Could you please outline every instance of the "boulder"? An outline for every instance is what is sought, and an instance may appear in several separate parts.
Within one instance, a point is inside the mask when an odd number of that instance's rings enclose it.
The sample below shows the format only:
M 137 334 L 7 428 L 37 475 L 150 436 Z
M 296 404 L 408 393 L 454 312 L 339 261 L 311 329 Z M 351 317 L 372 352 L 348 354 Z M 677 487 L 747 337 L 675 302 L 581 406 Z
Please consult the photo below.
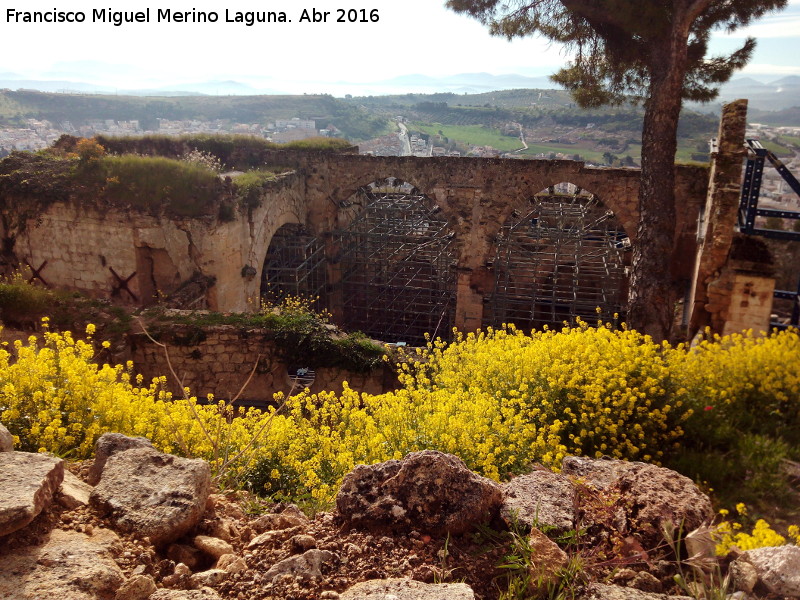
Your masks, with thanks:
M 6 427 L 0 422 L 0 452 L 10 452 L 14 451 L 14 440 L 12 435 Z
M 172 542 L 186 533 L 199 522 L 205 508 L 210 488 L 210 469 L 207 462 L 200 460 L 182 458 L 162 453 L 150 447 L 127 450 L 113 454 L 106 463 L 101 480 L 91 493 L 90 504 L 108 515 L 118 530 L 132 533 L 140 537 L 149 537 L 152 543 L 158 545 Z
M 606 459 L 593 459 L 581 457 L 566 457 L 562 464 L 562 474 L 576 478 L 598 489 L 605 490 L 617 498 L 615 507 L 620 514 L 622 522 L 617 524 L 618 528 L 633 534 L 646 550 L 654 548 L 663 541 L 662 526 L 669 522 L 687 533 L 706 523 L 710 523 L 714 516 L 710 500 L 690 479 L 672 470 L 645 463 Z
M 58 490 L 58 502 L 66 508 L 71 510 L 83 506 L 88 505 L 91 492 L 93 488 L 68 471 L 65 471 L 62 483 Z
M 0 536 L 9 534 L 26 526 L 47 506 L 52 502 L 54 494 L 64 478 L 64 460 L 40 454 L 10 451 L 12 452 L 0 452 Z
M 685 596 L 672 596 L 664 594 L 647 592 L 632 588 L 595 583 L 587 585 L 584 592 L 579 598 L 581 600 L 692 600 L 692 598 Z
M 45 598 L 62 598 L 72 600 L 109 600 L 114 598 L 117 590 L 124 582 L 124 577 L 105 545 L 84 534 L 71 531 L 53 530 L 43 545 L 24 548 L 0 558 L 0 598 L 11 600 L 41 600 Z
M 576 518 L 576 491 L 572 482 L 568 477 L 543 468 L 535 470 L 528 474 L 515 477 L 503 485 L 504 500 L 500 510 L 501 517 L 509 524 L 516 522 L 532 527 L 548 526 L 561 532 L 573 530 Z
M 263 576 L 265 582 L 272 582 L 279 577 L 288 575 L 296 579 L 314 579 L 319 580 L 323 578 L 322 567 L 325 565 L 333 563 L 337 558 L 335 554 L 329 551 L 316 549 L 311 549 L 300 555 L 292 556 L 273 565 Z
M 339 596 L 339 600 L 474 600 L 475 596 L 471 588 L 463 583 L 431 584 L 409 579 L 387 579 L 366 581 L 353 586 Z
M 341 519 L 350 526 L 373 528 L 386 528 L 402 531 L 416 530 L 437 534 L 461 534 L 471 530 L 475 525 L 489 521 L 496 515 L 502 502 L 502 491 L 496 483 L 469 470 L 461 459 L 453 455 L 428 450 L 409 454 L 402 461 L 393 460 L 370 466 L 360 465 L 345 476 L 336 499 L 337 510 Z
M 96 485 L 99 481 L 108 458 L 115 453 L 135 448 L 148 447 L 152 447 L 151 443 L 148 439 L 141 437 L 129 437 L 119 433 L 105 433 L 99 438 L 95 444 L 95 458 L 87 476 L 87 480 L 90 485 Z
M 765 547 L 746 551 L 734 562 L 736 574 L 755 571 L 757 582 L 753 587 L 762 586 L 769 592 L 779 596 L 800 598 L 800 547 L 791 545 L 775 547 Z M 750 564 L 754 569 L 748 569 L 742 563 Z M 736 583 L 739 584 L 744 577 L 738 576 Z

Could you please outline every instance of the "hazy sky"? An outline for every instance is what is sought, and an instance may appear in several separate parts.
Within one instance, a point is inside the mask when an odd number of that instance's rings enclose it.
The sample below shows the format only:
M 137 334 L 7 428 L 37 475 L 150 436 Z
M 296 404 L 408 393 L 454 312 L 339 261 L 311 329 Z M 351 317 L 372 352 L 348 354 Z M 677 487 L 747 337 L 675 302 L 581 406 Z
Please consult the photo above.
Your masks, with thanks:
M 28 78 L 67 79 L 128 88 L 229 79 L 298 93 L 326 91 L 325 82 L 367 83 L 415 73 L 436 76 L 468 72 L 513 73 L 532 76 L 549 75 L 567 60 L 561 48 L 537 39 L 506 40 L 489 36 L 480 23 L 446 10 L 440 0 L 372 0 L 372 4 L 325 0 L 232 0 L 228 2 L 203 0 L 154 3 L 149 1 L 95 2 L 80 0 L 29 0 L 15 4 L 10 0 L 0 12 L 0 39 L 4 40 L 0 61 L 0 79 L 6 72 Z M 745 74 L 779 77 L 800 72 L 800 0 L 790 0 L 789 8 L 731 36 L 715 35 L 715 46 L 720 52 L 732 47 L 749 33 L 759 38 L 759 47 Z M 7 8 L 30 11 L 84 11 L 85 23 L 10 23 Z M 140 11 L 150 8 L 150 22 L 116 25 L 92 21 L 92 10 L 108 9 L 110 3 L 115 11 Z M 218 23 L 157 23 L 158 9 L 177 11 L 217 11 Z M 232 19 L 236 11 L 284 11 L 292 23 L 225 23 L 227 8 Z M 378 22 L 336 23 L 337 8 L 351 9 L 377 10 Z M 303 9 L 331 12 L 327 23 L 299 23 Z

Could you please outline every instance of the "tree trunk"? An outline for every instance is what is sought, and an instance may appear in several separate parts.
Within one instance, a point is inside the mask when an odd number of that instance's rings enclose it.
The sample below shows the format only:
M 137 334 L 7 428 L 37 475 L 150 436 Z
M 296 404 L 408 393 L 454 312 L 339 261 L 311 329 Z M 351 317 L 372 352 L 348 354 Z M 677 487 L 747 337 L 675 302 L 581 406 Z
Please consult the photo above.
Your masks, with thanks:
M 675 175 L 674 162 L 677 145 L 677 130 L 686 64 L 686 39 L 681 40 L 679 35 L 673 35 L 673 39 L 667 40 L 653 48 L 651 76 L 645 108 L 642 142 L 641 182 L 639 193 L 640 216 L 636 242 L 633 247 L 632 272 L 630 281 L 628 322 L 634 329 L 650 335 L 658 341 L 668 339 L 672 326 L 677 293 L 671 270 L 675 233 Z

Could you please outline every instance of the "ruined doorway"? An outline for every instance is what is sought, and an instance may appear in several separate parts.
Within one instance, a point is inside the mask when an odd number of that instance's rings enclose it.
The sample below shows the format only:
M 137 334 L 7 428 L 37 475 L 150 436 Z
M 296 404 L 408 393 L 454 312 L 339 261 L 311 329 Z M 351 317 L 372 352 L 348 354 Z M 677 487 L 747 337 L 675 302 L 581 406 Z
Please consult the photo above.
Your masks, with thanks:
M 364 186 L 343 208 L 350 211 L 347 226 L 335 232 L 335 242 L 339 255 L 342 324 L 347 331 L 359 330 L 372 337 L 388 342 L 402 342 L 414 345 L 425 344 L 426 336 L 449 338 L 454 324 L 456 285 L 454 236 L 440 210 L 433 200 L 409 184 L 394 177 Z M 353 217 L 352 207 L 364 207 Z
M 513 213 L 503 225 L 497 237 L 492 267 L 495 273 L 495 287 L 486 300 L 483 325 L 498 327 L 505 323 L 514 325 L 523 330 L 562 327 L 564 323 L 574 324 L 578 318 L 593 325 L 600 319 L 605 323 L 622 320 L 627 292 L 626 264 L 630 241 L 621 224 L 597 196 L 569 183 L 561 183 L 531 196 L 527 205 Z
M 278 304 L 289 296 L 302 298 L 310 302 L 314 309 L 321 311 L 327 307 L 326 280 L 326 261 L 323 244 L 301 225 L 289 223 L 281 226 L 273 236 L 267 251 L 262 271 L 260 294 L 263 301 L 273 304 Z

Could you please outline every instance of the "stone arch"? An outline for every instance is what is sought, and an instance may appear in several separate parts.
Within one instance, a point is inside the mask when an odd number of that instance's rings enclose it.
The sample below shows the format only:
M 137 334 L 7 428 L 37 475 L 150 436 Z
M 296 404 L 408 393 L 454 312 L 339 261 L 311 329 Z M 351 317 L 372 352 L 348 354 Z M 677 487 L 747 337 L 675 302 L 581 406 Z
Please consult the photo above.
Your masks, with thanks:
M 318 310 L 327 307 L 327 265 L 324 244 L 303 225 L 288 221 L 276 230 L 272 237 L 266 252 L 261 271 L 260 284 L 260 298 L 269 302 L 276 303 L 290 296 L 309 300 Z
M 627 289 L 627 265 L 630 240 L 622 224 L 596 195 L 571 182 L 561 182 L 533 194 L 524 205 L 517 207 L 502 225 L 493 245 L 494 253 L 488 262 L 494 277 L 493 286 L 485 298 L 484 325 L 499 326 L 504 323 L 510 323 L 527 330 L 545 326 L 560 327 L 564 321 L 575 323 L 576 318 L 593 323 L 599 318 L 606 322 L 618 319 L 624 308 Z
M 418 344 L 425 342 L 425 334 L 443 337 L 448 336 L 454 323 L 456 291 L 454 235 L 436 202 L 413 185 L 393 176 L 364 185 L 359 193 L 364 203 L 334 234 L 334 243 L 338 251 L 335 261 L 339 271 L 336 277 L 340 307 L 334 307 L 333 314 L 348 330 L 358 330 L 385 341 Z

